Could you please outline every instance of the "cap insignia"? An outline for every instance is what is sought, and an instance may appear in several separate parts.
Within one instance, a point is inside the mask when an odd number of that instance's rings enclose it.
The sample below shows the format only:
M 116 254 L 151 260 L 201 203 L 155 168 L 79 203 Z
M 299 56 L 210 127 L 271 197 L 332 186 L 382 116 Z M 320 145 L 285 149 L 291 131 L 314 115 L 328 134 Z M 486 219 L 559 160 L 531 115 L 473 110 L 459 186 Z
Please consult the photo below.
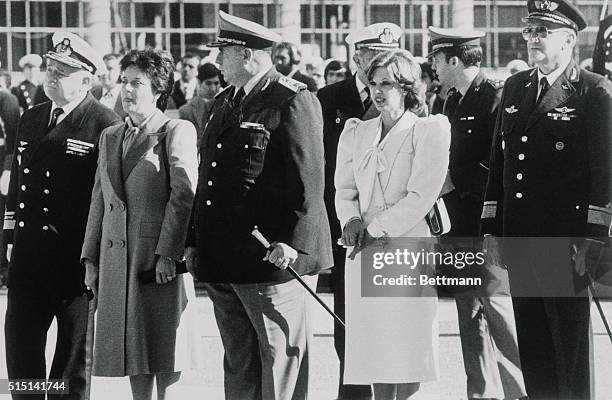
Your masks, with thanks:
M 380 42 L 384 44 L 391 44 L 394 42 L 394 38 L 390 28 L 386 27 L 379 36 Z
M 547 11 L 552 12 L 556 10 L 559 6 L 559 4 L 553 1 L 549 0 L 534 0 L 534 4 L 536 8 L 537 9 L 541 11 Z
M 57 53 L 62 54 L 68 56 L 73 52 L 73 50 L 71 46 L 71 42 L 69 38 L 65 38 L 55 46 L 54 51 Z

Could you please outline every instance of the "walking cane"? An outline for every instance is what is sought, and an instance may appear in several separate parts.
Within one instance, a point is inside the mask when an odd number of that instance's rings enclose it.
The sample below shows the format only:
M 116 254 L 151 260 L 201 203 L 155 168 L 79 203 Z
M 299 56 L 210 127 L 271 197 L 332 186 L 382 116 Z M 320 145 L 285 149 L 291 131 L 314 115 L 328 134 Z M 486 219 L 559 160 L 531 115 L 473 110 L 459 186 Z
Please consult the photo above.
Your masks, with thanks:
M 345 328 L 345 324 L 323 301 L 308 285 L 298 274 L 290 265 L 286 269 L 317 301 L 334 319 L 344 330 Z M 255 226 L 251 233 L 267 250 L 272 251 L 272 247 L 268 240 L 258 230 L 257 226 Z

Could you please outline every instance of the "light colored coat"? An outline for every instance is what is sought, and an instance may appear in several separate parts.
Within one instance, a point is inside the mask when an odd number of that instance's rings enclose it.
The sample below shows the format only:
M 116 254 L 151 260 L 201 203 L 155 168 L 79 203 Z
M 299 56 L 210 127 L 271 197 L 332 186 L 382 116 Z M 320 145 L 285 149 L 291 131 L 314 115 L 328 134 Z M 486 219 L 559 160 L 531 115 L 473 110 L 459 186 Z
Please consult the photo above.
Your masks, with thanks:
M 337 214 L 342 227 L 353 217 L 363 217 L 369 207 L 375 185 L 380 184 L 383 189 L 385 201 L 390 207 L 368 222 L 368 231 L 383 232 L 391 237 L 408 236 L 429 237 L 429 230 L 424 217 L 431 208 L 439 194 L 447 173 L 450 141 L 450 126 L 446 117 L 438 115 L 420 119 L 412 113 L 406 112 L 384 139 L 384 143 L 378 144 L 380 139 L 379 132 L 381 116 L 364 122 L 358 119 L 349 119 L 339 140 L 335 178 L 336 194 L 335 201 Z
M 187 318 L 188 298 L 194 294 L 192 278 L 185 274 L 166 284 L 142 283 L 137 274 L 142 271 L 154 269 L 159 255 L 181 260 L 197 181 L 197 163 L 196 130 L 190 122 L 178 120 L 170 120 L 157 110 L 137 135 L 123 161 L 122 146 L 126 125 L 119 125 L 104 130 L 101 136 L 99 158 L 81 259 L 90 259 L 99 265 L 99 292 L 94 352 L 94 374 L 102 376 L 119 376 L 176 371 L 189 366 L 184 364 L 194 352 L 189 346 L 193 343 L 184 324 L 192 322 Z
M 424 217 L 436 200 L 444 181 L 448 165 L 450 140 L 450 126 L 445 116 L 438 116 L 422 119 L 407 111 L 384 138 L 380 141 L 381 117 L 368 121 L 348 120 L 339 141 L 335 179 L 337 212 L 342 227 L 353 217 L 360 217 L 373 235 L 384 234 L 393 237 L 426 237 L 431 235 Z M 346 345 L 344 383 L 352 384 L 423 382 L 438 379 L 438 337 L 437 296 L 421 293 L 421 288 L 407 287 L 400 297 L 362 297 L 362 279 L 367 279 L 369 271 L 361 264 L 361 252 L 354 260 L 346 259 L 345 293 L 346 305 Z M 418 274 L 418 270 L 406 269 L 405 274 Z

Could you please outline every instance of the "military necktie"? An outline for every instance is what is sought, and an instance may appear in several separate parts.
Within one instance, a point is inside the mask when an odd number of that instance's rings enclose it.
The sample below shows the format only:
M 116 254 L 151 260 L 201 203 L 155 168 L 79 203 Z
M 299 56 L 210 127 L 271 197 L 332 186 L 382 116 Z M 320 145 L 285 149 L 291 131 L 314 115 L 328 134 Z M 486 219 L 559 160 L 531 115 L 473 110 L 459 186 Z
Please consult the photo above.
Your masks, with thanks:
M 462 97 L 462 93 L 453 87 L 447 93 L 447 97 L 443 107 L 443 115 L 449 116 L 453 114 Z
M 369 87 L 365 86 L 364 90 L 366 94 L 366 98 L 362 101 L 365 110 L 367 111 L 371 105 L 372 102 L 370 94 L 370 90 Z
M 232 100 L 232 108 L 234 108 L 238 107 L 241 103 L 246 94 L 244 89 L 242 86 L 236 93 Z
M 64 110 L 61 108 L 57 108 L 52 111 L 50 122 L 47 131 L 48 132 L 55 128 L 57 124 L 57 121 L 60 115 L 64 113 Z
M 541 78 L 540 83 L 540 93 L 537 100 L 536 104 L 539 104 L 546 93 L 549 89 L 550 85 L 547 78 L 545 76 Z

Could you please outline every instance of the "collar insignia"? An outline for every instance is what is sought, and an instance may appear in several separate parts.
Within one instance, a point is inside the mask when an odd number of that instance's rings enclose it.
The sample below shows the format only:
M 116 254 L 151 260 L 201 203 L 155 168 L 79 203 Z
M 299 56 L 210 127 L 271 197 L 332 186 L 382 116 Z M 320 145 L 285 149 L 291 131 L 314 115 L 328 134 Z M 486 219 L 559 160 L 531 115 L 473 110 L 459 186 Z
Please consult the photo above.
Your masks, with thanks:
M 575 111 L 575 109 L 569 108 L 565 106 L 561 108 L 555 108 L 555 111 L 565 114 Z

